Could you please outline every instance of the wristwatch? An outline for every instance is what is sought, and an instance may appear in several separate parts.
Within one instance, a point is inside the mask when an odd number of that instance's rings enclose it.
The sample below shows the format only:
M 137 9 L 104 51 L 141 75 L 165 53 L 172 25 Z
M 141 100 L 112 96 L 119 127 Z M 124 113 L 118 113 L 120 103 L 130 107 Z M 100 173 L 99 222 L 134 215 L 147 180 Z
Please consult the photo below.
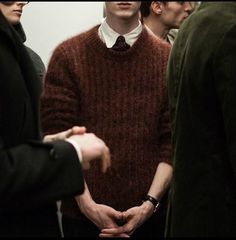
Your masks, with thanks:
M 143 202 L 149 201 L 150 202 L 154 205 L 154 212 L 156 212 L 160 205 L 160 202 L 153 197 L 149 195 L 145 195 L 147 196 L 143 199 Z

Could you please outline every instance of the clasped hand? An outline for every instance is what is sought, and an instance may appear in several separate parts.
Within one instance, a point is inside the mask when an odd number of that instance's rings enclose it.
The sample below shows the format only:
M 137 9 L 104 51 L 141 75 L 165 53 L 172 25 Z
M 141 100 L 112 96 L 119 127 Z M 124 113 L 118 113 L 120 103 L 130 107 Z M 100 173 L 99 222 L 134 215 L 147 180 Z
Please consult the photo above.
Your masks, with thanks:
M 145 201 L 142 205 L 132 208 L 124 212 L 122 212 L 120 218 L 122 219 L 123 223 L 123 224 L 116 227 L 110 228 L 106 228 L 102 229 L 100 234 L 99 237 L 104 238 L 130 238 L 131 235 L 148 219 L 152 216 L 154 210 L 154 206 L 150 203 Z

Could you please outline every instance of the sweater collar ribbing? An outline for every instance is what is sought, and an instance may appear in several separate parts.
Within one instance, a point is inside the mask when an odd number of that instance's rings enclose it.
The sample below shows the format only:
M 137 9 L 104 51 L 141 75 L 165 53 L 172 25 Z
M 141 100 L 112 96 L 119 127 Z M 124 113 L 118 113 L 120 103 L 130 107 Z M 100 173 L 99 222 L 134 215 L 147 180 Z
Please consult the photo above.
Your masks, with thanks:
M 147 31 L 147 30 L 143 25 L 143 29 L 138 39 L 131 48 L 126 51 L 121 52 L 110 49 L 107 48 L 105 43 L 101 40 L 99 36 L 98 31 L 100 25 L 97 25 L 88 32 L 87 44 L 89 47 L 87 48 L 94 52 L 94 54 L 99 54 L 106 58 L 110 58 L 118 60 L 121 59 L 121 60 L 128 59 L 134 55 L 138 56 L 143 48 L 148 46 L 148 36 L 150 35 Z

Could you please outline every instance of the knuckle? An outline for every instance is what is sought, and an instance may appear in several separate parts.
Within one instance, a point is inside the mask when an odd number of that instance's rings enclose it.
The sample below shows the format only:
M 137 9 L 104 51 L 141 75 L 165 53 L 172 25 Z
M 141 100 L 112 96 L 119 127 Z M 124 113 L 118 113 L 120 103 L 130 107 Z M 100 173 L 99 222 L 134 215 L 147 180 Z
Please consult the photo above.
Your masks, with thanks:
M 127 233 L 131 233 L 133 231 L 132 227 L 127 227 L 126 231 Z

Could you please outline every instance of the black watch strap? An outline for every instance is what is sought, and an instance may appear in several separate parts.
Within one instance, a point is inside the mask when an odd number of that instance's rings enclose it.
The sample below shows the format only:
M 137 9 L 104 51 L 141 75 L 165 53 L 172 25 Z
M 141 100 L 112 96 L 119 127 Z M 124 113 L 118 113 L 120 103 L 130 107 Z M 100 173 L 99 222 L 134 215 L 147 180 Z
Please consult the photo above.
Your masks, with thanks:
M 146 195 L 146 196 L 143 201 L 143 202 L 147 201 L 151 202 L 154 206 L 154 212 L 156 212 L 160 204 L 160 202 L 158 200 L 153 197 L 149 195 Z

